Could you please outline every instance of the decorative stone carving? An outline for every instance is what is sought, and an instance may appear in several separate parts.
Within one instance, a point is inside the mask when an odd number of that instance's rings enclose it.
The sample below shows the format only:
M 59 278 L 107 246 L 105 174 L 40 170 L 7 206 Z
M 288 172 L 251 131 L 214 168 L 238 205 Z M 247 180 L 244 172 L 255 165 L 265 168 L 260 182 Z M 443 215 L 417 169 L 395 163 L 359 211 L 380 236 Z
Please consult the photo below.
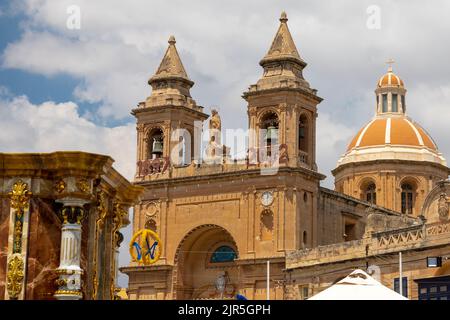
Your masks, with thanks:
M 391 247 L 422 241 L 424 237 L 424 233 L 421 227 L 414 230 L 409 231 L 405 232 L 391 232 L 384 234 L 378 238 L 378 247 Z
M 221 119 L 219 115 L 217 110 L 214 109 L 210 112 L 212 113 L 209 124 L 209 128 L 211 129 L 215 129 L 220 131 L 221 129 Z
M 444 221 L 448 220 L 449 214 L 449 201 L 447 197 L 446 193 L 441 193 L 439 197 L 438 204 L 438 208 L 439 218 L 443 221 Z
M 159 204 L 156 202 L 152 201 L 145 205 L 145 215 L 148 217 L 153 217 L 159 213 Z

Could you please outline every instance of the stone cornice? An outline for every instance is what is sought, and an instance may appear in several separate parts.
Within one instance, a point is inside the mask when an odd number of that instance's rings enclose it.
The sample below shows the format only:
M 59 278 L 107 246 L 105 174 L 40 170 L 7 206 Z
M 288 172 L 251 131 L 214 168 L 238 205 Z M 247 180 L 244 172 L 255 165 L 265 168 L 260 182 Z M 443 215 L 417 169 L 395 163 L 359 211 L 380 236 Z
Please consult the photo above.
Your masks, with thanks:
M 70 151 L 66 152 L 40 153 L 0 153 L 0 176 L 22 176 L 31 175 L 34 177 L 57 177 L 67 175 L 78 175 L 82 173 L 85 176 L 95 177 L 99 174 L 103 173 L 105 167 L 111 167 L 114 161 L 111 157 L 103 155 L 80 152 L 75 152 Z
M 364 259 L 371 257 L 393 253 L 412 251 L 419 251 L 438 247 L 447 246 L 450 240 L 450 222 L 443 223 L 435 223 L 408 227 L 391 231 L 374 233 L 370 237 L 357 240 L 321 246 L 313 248 L 288 252 L 286 256 L 286 265 L 287 269 L 291 269 L 311 267 L 319 265 L 327 265 L 349 261 Z
M 331 171 L 334 176 L 345 169 L 350 168 L 361 167 L 375 164 L 397 164 L 401 165 L 402 164 L 428 166 L 436 168 L 440 170 L 446 170 L 450 175 L 450 168 L 441 164 L 433 162 L 425 161 L 421 161 L 394 159 L 378 159 L 376 160 L 361 161 L 355 162 L 351 162 L 340 165 Z
M 131 113 L 134 117 L 141 113 L 159 113 L 162 111 L 179 111 L 181 110 L 189 112 L 193 114 L 198 117 L 203 118 L 205 121 L 209 116 L 209 115 L 202 112 L 185 106 L 167 105 L 162 105 L 164 106 L 145 107 L 141 107 L 133 109 L 132 109 Z M 200 108 L 202 107 L 197 107 Z
M 242 94 L 242 98 L 244 98 L 247 102 L 249 97 L 257 95 L 275 93 L 279 94 L 283 92 L 283 91 L 287 91 L 298 92 L 315 101 L 319 103 L 324 99 L 311 92 L 313 90 L 309 90 L 299 87 L 273 87 L 275 88 L 260 89 L 256 89 L 253 91 L 247 91 Z
M 173 265 L 163 264 L 165 265 L 159 265 L 155 264 L 157 265 L 151 265 L 147 266 L 143 265 L 139 266 L 127 266 L 119 268 L 119 269 L 122 273 L 129 274 L 135 272 L 144 272 L 146 271 L 151 272 L 160 271 L 164 271 L 168 272 L 172 270 L 174 267 Z
M 183 183 L 198 182 L 203 180 L 207 181 L 211 181 L 211 179 L 221 180 L 235 177 L 238 178 L 243 178 L 244 175 L 249 176 L 259 176 L 261 173 L 261 169 L 253 169 L 241 170 L 226 172 L 221 172 L 210 174 L 192 176 L 169 178 L 150 180 L 152 181 L 135 181 L 133 184 L 147 187 L 160 185 L 165 186 L 175 184 Z M 326 177 L 322 174 L 305 168 L 299 167 L 280 167 L 277 174 L 282 173 L 303 173 L 313 177 L 321 180 Z
M 402 216 L 402 217 L 406 216 L 409 218 L 413 219 L 417 219 L 419 218 L 408 215 L 402 214 L 398 212 L 385 208 L 357 198 L 352 197 L 348 195 L 340 193 L 330 189 L 324 187 L 320 187 L 320 192 L 325 195 L 331 197 L 335 199 L 341 199 L 348 202 L 354 202 L 355 204 L 359 204 L 364 206 L 368 208 L 372 208 L 377 211 L 388 214 L 389 215 Z
M 64 192 L 65 182 L 60 194 L 56 189 L 53 197 L 57 198 L 70 196 L 79 198 L 90 199 L 93 197 L 90 186 L 90 179 L 101 178 L 105 188 L 113 189 L 116 196 L 124 205 L 131 206 L 143 191 L 143 188 L 132 184 L 117 171 L 112 166 L 114 160 L 108 156 L 83 152 L 62 152 L 44 153 L 0 153 L 0 178 L 17 177 L 30 177 L 33 179 L 56 180 L 62 181 L 61 178 L 76 177 L 82 177 L 86 181 L 87 189 L 83 191 L 82 190 L 70 191 L 70 195 Z M 44 195 L 49 196 L 50 190 L 44 190 Z M 36 196 L 41 196 L 41 194 L 36 194 Z

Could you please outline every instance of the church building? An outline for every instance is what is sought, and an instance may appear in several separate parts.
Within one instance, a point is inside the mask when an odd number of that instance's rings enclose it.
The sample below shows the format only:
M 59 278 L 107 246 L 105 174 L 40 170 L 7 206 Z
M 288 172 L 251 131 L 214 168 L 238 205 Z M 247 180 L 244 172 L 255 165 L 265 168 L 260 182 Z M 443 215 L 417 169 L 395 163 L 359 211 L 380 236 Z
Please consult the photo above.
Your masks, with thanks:
M 316 162 L 316 123 L 322 99 L 302 74 L 307 64 L 299 53 L 289 31 L 286 14 L 282 13 L 278 29 L 267 53 L 259 63 L 262 68 L 262 76 L 241 95 L 246 101 L 250 136 L 246 159 L 231 159 L 228 148 L 220 141 L 221 121 L 216 110 L 210 117 L 189 93 L 194 83 L 189 77 L 177 52 L 175 38 L 170 36 L 168 48 L 156 73 L 149 79 L 152 94 L 131 111 L 137 121 L 137 163 L 134 184 L 144 189 L 135 207 L 133 233 L 146 229 L 155 232 L 160 240 L 159 260 L 153 264 L 132 263 L 120 270 L 129 276 L 129 299 L 232 299 L 239 293 L 250 299 L 265 299 L 268 293 L 271 299 L 304 299 L 318 292 L 359 266 L 374 273 L 385 285 L 393 287 L 398 265 L 394 263 L 399 251 L 404 251 L 406 279 L 410 297 L 425 297 L 421 290 L 430 287 L 415 280 L 437 276 L 426 267 L 426 257 L 450 255 L 450 224 L 448 217 L 450 196 L 449 169 L 435 142 L 421 126 L 406 116 L 406 89 L 403 81 L 390 70 L 376 84 L 375 116 L 352 140 L 333 173 L 335 177 L 335 191 L 320 186 L 325 176 L 319 172 Z M 210 139 L 206 154 L 210 161 L 199 161 L 202 123 L 209 118 Z M 441 278 L 450 275 L 448 262 L 437 272 Z M 270 284 L 265 281 L 268 263 L 270 268 Z

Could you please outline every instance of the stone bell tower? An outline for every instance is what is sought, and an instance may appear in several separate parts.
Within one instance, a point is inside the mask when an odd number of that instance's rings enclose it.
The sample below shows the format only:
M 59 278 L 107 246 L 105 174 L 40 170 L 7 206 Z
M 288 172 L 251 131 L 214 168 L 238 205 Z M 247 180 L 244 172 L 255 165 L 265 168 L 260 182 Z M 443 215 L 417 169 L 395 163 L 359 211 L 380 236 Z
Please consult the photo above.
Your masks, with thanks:
M 317 106 L 322 100 L 317 94 L 317 90 L 311 88 L 309 84 L 303 77 L 303 70 L 307 65 L 300 56 L 295 45 L 287 25 L 287 14 L 283 12 L 280 18 L 280 25 L 269 50 L 260 63 L 264 70 L 262 77 L 243 94 L 243 98 L 248 102 L 249 127 L 251 131 L 249 142 L 250 150 L 258 150 L 271 149 L 280 152 L 280 159 L 284 155 L 284 162 L 291 167 L 302 167 L 317 171 L 315 146 Z
M 183 66 L 175 45 L 175 39 L 172 35 L 168 40 L 169 46 L 156 72 L 148 81 L 152 88 L 152 93 L 144 102 L 140 102 L 137 108 L 131 111 L 137 120 L 137 155 L 138 165 L 136 177 L 145 175 L 144 171 L 153 170 L 159 172 L 168 167 L 168 162 L 175 166 L 190 164 L 195 154 L 195 139 L 200 139 L 201 127 L 201 122 L 208 118 L 207 114 L 203 113 L 203 107 L 197 105 L 190 95 L 190 89 L 194 83 L 189 78 Z M 200 123 L 196 128 L 196 122 Z M 148 166 L 149 161 L 152 165 Z

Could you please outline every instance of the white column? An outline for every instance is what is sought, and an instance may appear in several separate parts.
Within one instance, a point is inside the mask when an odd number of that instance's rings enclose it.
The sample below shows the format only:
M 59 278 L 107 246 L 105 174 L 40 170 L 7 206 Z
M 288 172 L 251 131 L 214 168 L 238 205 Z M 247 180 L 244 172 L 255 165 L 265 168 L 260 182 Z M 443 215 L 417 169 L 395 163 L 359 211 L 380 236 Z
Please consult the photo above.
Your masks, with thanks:
M 269 300 L 270 300 L 270 260 L 268 260 L 267 263 L 267 278 L 266 283 L 267 281 L 266 286 L 266 299 Z
M 403 283 L 402 279 L 404 277 L 402 276 L 403 272 L 402 267 L 402 252 L 399 252 L 399 294 L 402 295 L 403 295 Z
M 59 201 L 63 203 L 62 216 L 63 223 L 62 225 L 60 255 L 60 264 L 57 270 L 59 277 L 57 281 L 58 289 L 53 296 L 59 300 L 78 300 L 82 298 L 81 285 L 82 285 L 81 276 L 84 273 L 80 266 L 81 254 L 81 238 L 82 230 L 81 221 L 84 215 L 84 210 L 83 205 L 88 201 L 80 199 L 65 198 Z

